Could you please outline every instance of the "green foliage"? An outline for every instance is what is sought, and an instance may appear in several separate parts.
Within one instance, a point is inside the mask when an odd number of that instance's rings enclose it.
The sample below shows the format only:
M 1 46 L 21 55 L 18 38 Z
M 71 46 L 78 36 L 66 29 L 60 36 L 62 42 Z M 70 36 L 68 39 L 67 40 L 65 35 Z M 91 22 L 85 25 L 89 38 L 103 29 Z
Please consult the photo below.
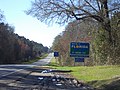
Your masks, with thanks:
M 88 84 L 93 86 L 94 87 L 99 90 L 120 90 L 120 86 L 119 88 L 120 84 L 119 81 L 119 77 L 117 77 L 115 78 L 103 80 L 98 80 L 87 82 Z
M 58 59 L 57 57 L 56 59 L 54 58 L 53 57 L 48 65 L 49 66 L 55 66 L 55 67 L 59 66 Z
M 50 65 L 49 66 L 50 68 L 54 68 L 60 70 L 72 70 L 71 75 L 73 75 L 73 76 L 81 81 L 83 81 L 90 85 L 91 85 L 95 88 L 102 90 L 119 90 L 120 88 L 119 89 L 120 84 L 119 81 L 120 75 L 119 71 L 120 73 L 120 67 L 119 65 L 115 65 L 101 66 L 95 66 L 91 67 L 81 66 L 71 67 L 65 66 L 63 67 L 62 65 L 62 67 L 56 64 L 55 62 L 56 62 L 54 58 L 53 58 Z
M 22 62 L 22 64 L 31 64 L 38 61 L 38 60 L 43 59 L 49 55 L 47 54 L 42 55 L 41 57 L 37 57 L 34 59 L 32 59 L 28 61 Z
M 119 19 L 117 15 L 116 17 L 116 13 L 115 16 L 112 17 L 111 22 L 112 29 L 111 30 L 113 31 L 111 31 L 113 43 L 110 43 L 109 40 L 109 33 L 107 32 L 103 29 L 99 27 L 98 29 L 99 31 L 95 33 L 94 34 L 94 38 L 96 39 L 93 39 L 93 41 L 91 43 L 93 47 L 92 48 L 92 55 L 94 60 L 93 64 L 94 62 L 94 65 L 102 65 L 106 64 L 109 65 L 120 64 L 120 28 L 118 24 L 117 23 Z M 117 13 L 118 15 L 120 14 L 118 13 Z
M 83 66 L 69 67 L 66 66 L 62 67 L 54 67 L 53 65 L 53 68 L 65 70 L 72 70 L 71 74 L 76 78 L 80 80 L 83 80 L 87 82 L 89 81 L 100 80 L 104 80 L 114 78 L 117 76 L 119 77 L 120 75 L 119 71 L 120 73 L 120 66 L 114 66 L 110 65 L 112 66 L 99 66 L 89 67 Z

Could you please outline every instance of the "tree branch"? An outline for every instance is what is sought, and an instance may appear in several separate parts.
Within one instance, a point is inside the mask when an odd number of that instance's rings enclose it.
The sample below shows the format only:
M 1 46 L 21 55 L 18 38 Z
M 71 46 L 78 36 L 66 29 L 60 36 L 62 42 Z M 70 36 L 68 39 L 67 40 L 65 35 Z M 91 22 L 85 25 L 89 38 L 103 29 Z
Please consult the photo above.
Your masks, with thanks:
M 99 22 L 103 22 L 104 20 L 99 16 L 95 15 L 91 15 L 89 16 L 84 16 L 80 18 L 77 18 L 77 20 L 82 20 L 86 18 L 90 18 L 89 17 L 93 18 Z
M 110 12 L 111 12 L 115 10 L 120 9 L 120 7 L 116 7 L 118 8 L 115 8 L 107 11 Z
M 98 13 L 97 9 L 96 9 L 86 0 L 84 1 L 94 10 Z

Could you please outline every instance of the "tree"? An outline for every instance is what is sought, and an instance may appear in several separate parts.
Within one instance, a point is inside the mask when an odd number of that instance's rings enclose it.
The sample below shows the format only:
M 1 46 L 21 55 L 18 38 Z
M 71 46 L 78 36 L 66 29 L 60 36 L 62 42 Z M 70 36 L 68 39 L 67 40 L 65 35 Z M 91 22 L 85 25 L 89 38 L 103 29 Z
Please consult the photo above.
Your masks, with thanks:
M 30 9 L 25 12 L 29 15 L 31 15 L 38 18 L 41 21 L 49 21 L 56 22 L 62 24 L 60 23 L 65 23 L 71 21 L 75 19 L 78 20 L 82 20 L 87 18 L 91 18 L 99 22 L 104 30 L 107 31 L 108 35 L 108 41 L 112 43 L 113 43 L 112 36 L 112 31 L 110 21 L 112 14 L 116 11 L 120 11 L 120 4 L 119 0 L 34 0 L 36 1 L 32 2 L 32 6 L 31 9 Z
M 48 48 L 43 46 L 42 44 L 32 41 L 29 40 L 22 36 L 18 36 L 20 35 L 14 33 L 14 27 L 9 25 L 10 24 L 7 24 L 4 22 L 5 18 L 2 11 L 0 9 L 0 64 L 13 63 L 20 63 L 33 58 L 36 58 L 36 54 L 37 56 L 39 53 L 39 57 L 41 53 L 46 53 L 48 52 Z
M 92 30 L 96 33 L 93 33 L 94 39 L 93 38 L 92 43 L 91 47 L 92 45 L 92 50 L 93 58 L 95 63 L 94 64 L 98 65 L 105 64 L 109 65 L 113 64 L 112 65 L 116 64 L 120 64 L 120 54 L 119 56 L 120 52 L 120 25 L 119 27 L 120 13 L 118 12 L 114 12 L 113 16 L 112 16 L 110 21 L 111 21 L 112 34 L 113 44 L 112 46 L 109 44 L 106 38 L 107 38 L 107 34 L 106 31 L 104 31 L 99 25 L 98 28 L 97 33 L 96 30 Z
M 81 41 L 86 42 L 90 42 L 91 38 L 91 35 L 88 35 L 90 30 L 93 29 L 89 26 L 93 26 L 92 27 L 94 26 L 93 23 L 91 23 L 87 20 L 83 22 L 75 21 L 71 22 L 66 26 L 65 31 L 63 31 L 60 35 L 56 36 L 54 41 L 53 44 L 53 49 L 54 51 L 58 51 L 60 54 L 59 58 L 58 58 L 60 65 L 74 65 L 73 58 L 70 57 L 70 42 L 76 41 L 80 42 L 79 41 L 83 42 Z
M 14 33 L 14 28 L 8 25 L 9 24 L 0 23 L 0 61 L 1 59 L 0 63 L 9 63 L 14 62 L 15 58 L 14 53 L 14 36 L 13 38 L 14 34 L 13 31 Z

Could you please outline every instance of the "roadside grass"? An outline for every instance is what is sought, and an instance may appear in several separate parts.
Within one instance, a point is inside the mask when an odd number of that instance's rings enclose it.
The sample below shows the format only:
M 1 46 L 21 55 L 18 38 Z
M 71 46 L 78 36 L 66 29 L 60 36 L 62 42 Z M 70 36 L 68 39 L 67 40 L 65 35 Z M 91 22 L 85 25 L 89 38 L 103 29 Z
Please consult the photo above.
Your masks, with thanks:
M 58 67 L 53 67 L 57 69 L 71 70 L 74 71 L 70 73 L 75 77 L 80 80 L 86 81 L 101 80 L 110 79 L 116 77 L 116 76 L 120 76 L 120 66 L 95 66 L 91 67 L 83 66 L 67 67 L 68 66 L 60 67 L 56 66 Z
M 38 60 L 43 59 L 49 55 L 47 54 L 45 54 L 40 57 L 38 57 L 34 59 L 23 62 L 21 63 L 24 64 L 31 64 L 38 61 Z
M 60 66 L 54 57 L 50 60 L 52 61 L 47 65 L 51 67 L 56 67 Z
M 115 89 L 116 90 L 120 90 L 119 86 L 120 87 L 120 65 L 100 66 L 90 66 L 92 67 L 88 66 L 77 66 L 71 67 L 63 66 L 65 67 L 61 66 L 60 67 L 57 63 L 56 65 L 54 58 L 50 61 L 52 62 L 49 64 L 50 67 L 62 70 L 72 70 L 71 75 L 72 75 L 79 80 L 83 81 L 97 88 L 101 88 L 105 88 L 105 89 L 101 89 L 103 90 L 109 90 L 109 89 L 107 89 L 105 87 L 108 85 L 108 86 L 112 84 L 110 83 L 117 82 L 112 85 L 116 84 L 114 85 L 116 85 L 117 83 L 118 87 L 115 87 L 118 89 Z M 113 90 L 114 90 L 114 89 L 110 89 L 110 90 Z M 117 81 L 118 79 L 119 81 Z
M 87 82 L 87 84 L 91 85 L 96 88 L 100 90 L 120 90 L 120 77 L 116 77 L 116 78 L 107 79 L 103 80 L 96 80 Z

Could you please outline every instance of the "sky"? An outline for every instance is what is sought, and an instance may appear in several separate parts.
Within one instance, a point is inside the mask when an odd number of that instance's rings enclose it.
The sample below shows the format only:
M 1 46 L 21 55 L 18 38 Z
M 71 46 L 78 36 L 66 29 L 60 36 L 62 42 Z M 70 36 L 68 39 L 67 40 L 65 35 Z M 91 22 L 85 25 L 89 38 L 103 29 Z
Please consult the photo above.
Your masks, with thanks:
M 54 38 L 64 30 L 64 26 L 61 26 L 57 24 L 54 24 L 50 26 L 51 25 L 46 25 L 45 23 L 41 22 L 35 18 L 34 18 L 31 16 L 25 14 L 24 11 L 30 8 L 31 6 L 31 1 L 34 1 L 32 0 L 0 0 L 0 9 L 2 10 L 8 24 L 15 27 L 15 33 L 20 34 L 18 35 L 23 36 L 28 39 L 43 44 L 45 46 L 52 46 L 52 45 Z

